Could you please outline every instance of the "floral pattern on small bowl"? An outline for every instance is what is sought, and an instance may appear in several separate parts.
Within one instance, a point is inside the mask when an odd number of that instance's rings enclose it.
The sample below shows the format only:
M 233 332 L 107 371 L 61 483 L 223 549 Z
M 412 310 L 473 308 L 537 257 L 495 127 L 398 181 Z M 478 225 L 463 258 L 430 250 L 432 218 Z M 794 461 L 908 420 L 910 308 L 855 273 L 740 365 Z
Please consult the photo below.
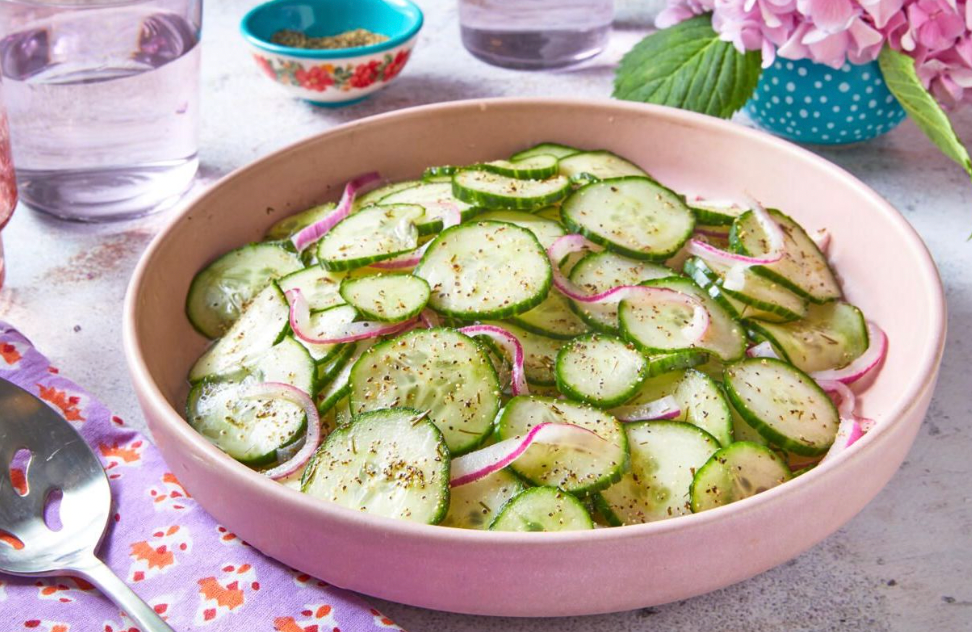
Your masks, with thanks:
M 254 48 L 253 57 L 263 73 L 299 97 L 315 103 L 338 105 L 358 100 L 382 88 L 398 76 L 410 58 L 414 41 L 409 41 L 399 48 L 368 56 L 323 60 L 282 56 Z

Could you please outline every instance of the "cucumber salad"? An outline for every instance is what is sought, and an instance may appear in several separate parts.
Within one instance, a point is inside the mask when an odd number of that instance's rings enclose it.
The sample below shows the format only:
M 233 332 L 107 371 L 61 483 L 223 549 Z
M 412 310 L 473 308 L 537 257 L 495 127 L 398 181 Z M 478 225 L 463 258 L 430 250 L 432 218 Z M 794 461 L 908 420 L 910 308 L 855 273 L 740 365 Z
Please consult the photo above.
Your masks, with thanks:
M 349 181 L 340 200 L 288 216 L 271 227 L 263 240 L 226 253 L 196 274 L 185 307 L 194 328 L 214 341 L 188 373 L 187 423 L 229 456 L 301 492 L 366 513 L 450 527 L 513 531 L 562 531 L 644 523 L 716 508 L 778 486 L 848 448 L 875 423 L 857 415 L 853 384 L 879 367 L 888 348 L 885 333 L 845 299 L 827 257 L 829 235 L 823 226 L 802 227 L 795 219 L 745 196 L 727 202 L 674 192 L 622 156 L 546 142 L 505 159 L 464 166 L 432 166 L 417 181 L 385 182 L 374 172 Z

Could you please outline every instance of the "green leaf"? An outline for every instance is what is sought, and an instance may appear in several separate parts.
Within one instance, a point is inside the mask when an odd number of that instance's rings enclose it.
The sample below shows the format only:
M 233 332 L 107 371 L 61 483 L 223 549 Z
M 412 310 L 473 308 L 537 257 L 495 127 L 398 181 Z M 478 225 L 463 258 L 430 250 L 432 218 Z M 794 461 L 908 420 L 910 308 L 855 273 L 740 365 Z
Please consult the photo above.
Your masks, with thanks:
M 759 51 L 740 53 L 729 43 L 721 41 L 711 26 L 711 15 L 705 14 L 649 35 L 633 48 L 622 60 L 615 77 L 614 98 L 673 106 L 727 119 L 746 103 L 755 90 L 761 72 Z
M 933 143 L 948 157 L 963 167 L 972 178 L 972 161 L 967 150 L 956 133 L 946 114 L 936 100 L 923 86 L 918 78 L 912 58 L 902 53 L 885 46 L 878 58 L 879 65 L 888 88 L 897 99 L 909 116 Z

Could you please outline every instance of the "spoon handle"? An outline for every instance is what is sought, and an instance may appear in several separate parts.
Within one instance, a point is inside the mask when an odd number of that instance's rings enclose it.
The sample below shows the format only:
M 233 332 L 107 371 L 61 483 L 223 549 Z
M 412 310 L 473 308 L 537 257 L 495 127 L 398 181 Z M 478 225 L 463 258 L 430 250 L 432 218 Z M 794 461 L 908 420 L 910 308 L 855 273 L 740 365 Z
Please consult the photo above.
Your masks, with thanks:
M 75 566 L 72 570 L 95 585 L 107 597 L 116 605 L 124 610 L 142 632 L 174 632 L 174 630 L 161 619 L 151 606 L 147 604 L 106 565 L 94 555 L 82 565 Z

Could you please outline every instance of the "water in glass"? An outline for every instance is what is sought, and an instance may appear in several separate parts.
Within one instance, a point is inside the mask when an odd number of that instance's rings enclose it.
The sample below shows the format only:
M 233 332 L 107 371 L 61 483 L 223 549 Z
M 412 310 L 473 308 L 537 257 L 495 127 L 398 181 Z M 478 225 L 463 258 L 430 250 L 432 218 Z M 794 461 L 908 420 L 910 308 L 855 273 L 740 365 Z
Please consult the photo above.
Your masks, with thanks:
M 0 67 L 4 81 L 21 199 L 29 206 L 65 218 L 86 221 L 101 221 L 141 215 L 171 205 L 191 184 L 197 168 L 197 130 L 199 114 L 199 81 L 201 0 L 107 0 L 68 5 L 38 0 L 0 0 L 5 36 L 0 42 Z

